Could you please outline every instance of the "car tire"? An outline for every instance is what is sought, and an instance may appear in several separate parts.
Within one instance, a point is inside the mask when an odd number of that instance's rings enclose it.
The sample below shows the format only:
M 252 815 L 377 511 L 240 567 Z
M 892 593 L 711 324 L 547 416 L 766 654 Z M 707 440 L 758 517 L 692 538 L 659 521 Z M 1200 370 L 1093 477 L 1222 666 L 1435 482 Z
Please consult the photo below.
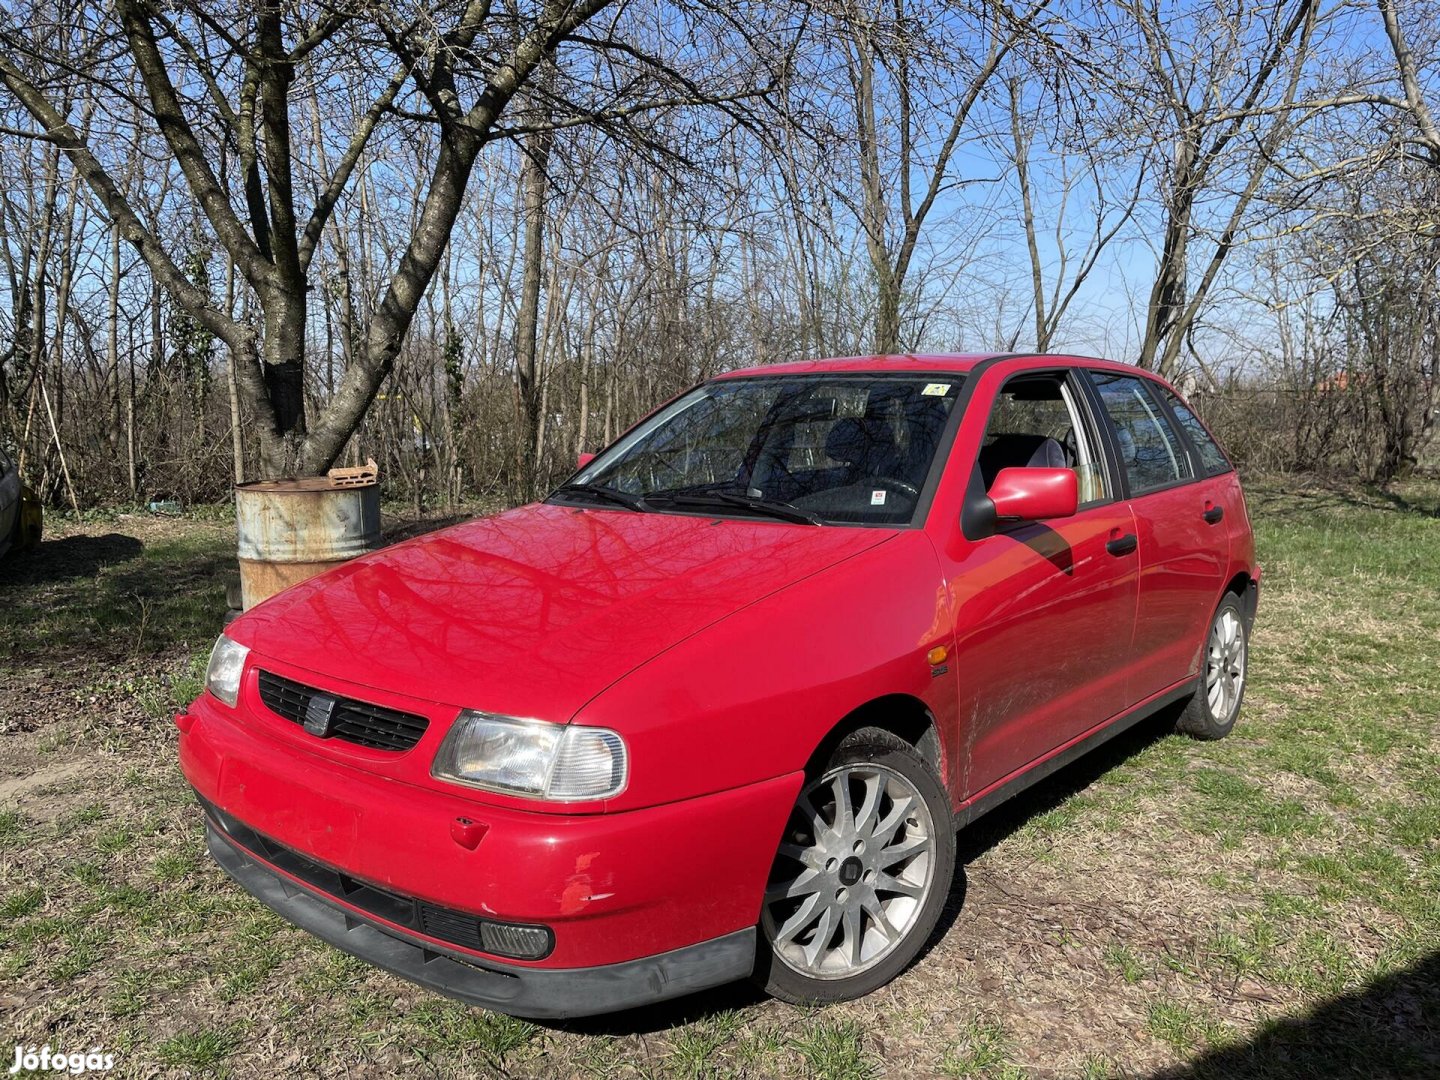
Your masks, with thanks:
M 1233 728 L 1243 701 L 1248 665 L 1249 629 L 1239 597 L 1228 593 L 1220 604 L 1210 625 L 1201 655 L 1200 674 L 1195 691 L 1176 723 L 1177 730 L 1200 740 L 1215 740 L 1225 737 Z
M 947 899 L 954 875 L 955 827 L 950 801 L 933 766 L 910 744 L 881 728 L 864 728 L 844 738 L 820 768 L 811 771 L 787 822 L 762 902 L 755 979 L 770 995 L 795 1004 L 822 1004 L 862 997 L 891 981 L 916 957 L 931 935 Z

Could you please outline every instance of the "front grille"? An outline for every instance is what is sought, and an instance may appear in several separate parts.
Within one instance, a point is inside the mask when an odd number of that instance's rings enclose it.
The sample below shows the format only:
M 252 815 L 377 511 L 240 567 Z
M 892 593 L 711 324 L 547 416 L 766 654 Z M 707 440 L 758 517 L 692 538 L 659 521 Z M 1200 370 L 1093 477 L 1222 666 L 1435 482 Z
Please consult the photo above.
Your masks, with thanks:
M 357 745 L 384 750 L 408 750 L 418 743 L 428 726 L 429 720 L 421 715 L 403 712 L 347 698 L 337 698 L 333 714 L 331 736 Z M 261 700 L 272 712 L 296 724 L 303 724 L 311 698 L 324 692 L 260 669 L 258 677 Z
M 543 926 L 498 923 L 387 890 L 326 866 L 259 833 L 197 794 L 213 825 L 235 843 L 312 888 L 398 926 L 471 950 L 521 959 L 541 960 L 553 950 L 553 933 Z

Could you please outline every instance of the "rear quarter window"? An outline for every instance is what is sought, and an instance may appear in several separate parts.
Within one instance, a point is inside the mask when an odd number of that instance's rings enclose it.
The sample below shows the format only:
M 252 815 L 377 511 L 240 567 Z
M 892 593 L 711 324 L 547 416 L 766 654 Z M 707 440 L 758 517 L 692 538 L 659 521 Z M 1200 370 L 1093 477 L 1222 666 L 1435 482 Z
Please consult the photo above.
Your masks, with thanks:
M 1131 496 L 1138 496 L 1193 477 L 1193 469 L 1178 432 L 1157 399 L 1148 392 L 1141 378 L 1091 370 L 1090 376 L 1114 429 L 1119 458 L 1128 480 Z
M 1174 394 L 1167 389 L 1157 386 L 1200 457 L 1201 470 L 1207 476 L 1215 476 L 1230 470 L 1232 465 L 1209 432 L 1193 411 Z

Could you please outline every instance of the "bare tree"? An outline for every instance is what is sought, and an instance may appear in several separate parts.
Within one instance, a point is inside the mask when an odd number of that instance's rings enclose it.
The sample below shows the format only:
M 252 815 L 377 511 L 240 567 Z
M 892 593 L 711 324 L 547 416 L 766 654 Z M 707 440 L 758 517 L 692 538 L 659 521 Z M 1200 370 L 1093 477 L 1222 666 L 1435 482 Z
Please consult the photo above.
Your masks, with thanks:
M 1039 206 L 1032 162 L 1034 134 L 1046 113 L 1039 104 L 1027 105 L 1019 77 L 1012 77 L 1007 84 L 1009 108 L 1009 141 L 1004 150 L 1015 179 L 1029 268 L 1030 306 L 1034 329 L 1034 349 L 1049 352 L 1075 299 L 1099 263 L 1109 245 L 1133 219 L 1145 180 L 1145 163 L 1130 164 L 1133 175 L 1122 186 L 1106 173 L 1101 161 L 1113 151 L 1098 140 L 1081 137 L 1073 151 L 1062 144 L 1053 148 L 1058 174 L 1046 187 L 1053 219 L 1048 247 L 1054 251 L 1050 258 L 1042 248 L 1040 218 L 1046 207 Z M 1073 201 L 1087 196 L 1091 203 L 1083 231 L 1073 228 L 1069 217 Z M 1085 128 L 1092 118 L 1083 114 L 1069 121 L 1073 129 Z M 1057 128 L 1063 122 L 1056 109 L 1048 117 Z M 1022 331 L 1018 329 L 1007 344 L 1014 349 Z M 1111 189 L 1119 186 L 1119 196 L 1111 201 Z
M 841 78 L 832 93 L 845 104 L 847 133 L 854 146 L 845 148 L 846 158 L 854 161 L 854 184 L 839 187 L 840 196 L 856 214 L 873 278 L 876 298 L 871 346 L 878 353 L 902 349 L 902 311 L 926 225 L 944 196 L 959 184 L 954 172 L 957 155 L 968 141 L 979 136 L 969 129 L 1004 59 L 1024 40 L 1039 33 L 1040 19 L 1051 0 L 1040 0 L 1018 11 L 1001 0 L 990 0 L 974 6 L 946 2 L 924 5 L 891 0 L 887 3 L 847 4 L 830 28 L 838 45 Z
M 319 472 L 335 460 L 391 368 L 452 232 L 475 160 L 487 142 L 524 133 L 526 124 L 500 122 L 512 98 L 545 67 L 561 72 L 570 51 L 623 58 L 633 72 L 625 99 L 582 100 L 587 87 L 560 79 L 550 101 L 562 115 L 546 126 L 624 122 L 635 115 L 703 97 L 687 79 L 670 98 L 658 95 L 657 85 L 676 86 L 673 67 L 628 45 L 617 17 L 600 37 L 580 33 L 609 0 L 547 0 L 533 8 L 494 9 L 484 0 L 435 4 L 318 3 L 311 5 L 268 0 L 235 15 L 201 1 L 116 0 L 113 17 L 83 5 L 75 15 L 92 23 L 88 53 L 52 57 L 49 43 L 16 30 L 3 33 L 0 80 L 36 123 L 35 136 L 58 145 L 158 280 L 191 316 L 226 344 L 234 360 L 243 404 L 257 416 L 261 463 L 266 475 Z M 419 209 L 330 401 L 313 417 L 306 416 L 304 379 L 311 264 L 340 200 L 365 188 L 360 168 L 378 131 L 387 124 L 409 131 L 417 124 L 436 127 Z M 213 234 L 256 301 L 257 326 L 237 319 L 188 281 L 157 220 L 147 220 L 55 93 L 60 81 L 46 73 L 63 69 L 65 83 L 84 77 L 98 65 L 119 67 L 96 78 L 136 76 L 144 91 L 143 105 Z M 300 167 L 294 118 L 300 103 L 338 80 L 365 103 L 346 122 L 349 130 L 327 172 L 310 176 Z M 220 164 L 226 152 L 235 154 L 241 179 L 238 205 L 220 179 Z M 299 204 L 306 188 L 315 192 L 307 213 Z
M 1318 0 L 1284 0 L 1242 10 L 1216 4 L 1196 12 L 1162 14 L 1157 5 L 1126 0 L 1118 6 L 1132 22 L 1143 51 L 1143 76 L 1129 90 L 1145 106 L 1141 114 L 1148 129 L 1159 134 L 1153 142 L 1152 171 L 1160 183 L 1163 227 L 1154 281 L 1150 291 L 1138 362 L 1167 375 L 1174 374 L 1182 351 L 1213 285 L 1249 219 L 1248 215 L 1291 128 L 1291 114 L 1301 99 L 1302 81 L 1319 10 Z M 1186 41 L 1172 23 L 1182 18 L 1191 22 Z M 1207 204 L 1222 203 L 1212 224 L 1205 220 Z
M 1419 70 L 1406 33 L 1400 22 L 1393 0 L 1377 0 L 1385 31 L 1392 48 L 1397 72 L 1403 89 L 1405 105 L 1417 130 L 1413 143 L 1427 156 L 1432 167 L 1440 168 L 1440 131 L 1421 85 Z

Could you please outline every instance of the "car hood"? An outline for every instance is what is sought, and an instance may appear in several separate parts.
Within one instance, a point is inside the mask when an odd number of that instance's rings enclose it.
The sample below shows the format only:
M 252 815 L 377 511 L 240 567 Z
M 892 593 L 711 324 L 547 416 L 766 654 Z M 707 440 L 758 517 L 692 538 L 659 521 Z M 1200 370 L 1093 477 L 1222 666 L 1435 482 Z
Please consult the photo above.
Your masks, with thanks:
M 274 597 L 232 624 L 227 633 L 256 652 L 325 675 L 438 703 L 565 722 L 596 694 L 665 649 L 757 600 L 895 536 L 894 530 L 829 527 L 535 504 L 426 535 L 350 562 Z

